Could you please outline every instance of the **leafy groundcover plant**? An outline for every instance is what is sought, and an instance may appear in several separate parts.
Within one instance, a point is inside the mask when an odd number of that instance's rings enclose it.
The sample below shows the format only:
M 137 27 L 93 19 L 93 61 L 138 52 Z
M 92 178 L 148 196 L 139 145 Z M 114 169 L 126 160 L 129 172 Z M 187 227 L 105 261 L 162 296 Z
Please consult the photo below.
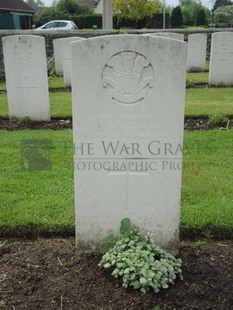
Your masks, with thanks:
M 143 241 L 140 237 L 138 229 L 132 225 L 129 219 L 123 219 L 120 227 L 121 236 L 117 239 L 114 235 L 110 235 L 101 241 L 101 252 L 104 254 L 99 264 L 100 267 L 113 270 L 111 274 L 116 278 L 122 277 L 123 287 L 132 287 L 135 289 L 140 289 L 141 293 L 145 293 L 152 289 L 157 293 L 163 288 L 166 289 L 172 284 L 174 284 L 174 280 L 178 277 L 182 280 L 181 259 L 177 259 L 172 255 L 153 242 L 150 234 L 147 235 Z

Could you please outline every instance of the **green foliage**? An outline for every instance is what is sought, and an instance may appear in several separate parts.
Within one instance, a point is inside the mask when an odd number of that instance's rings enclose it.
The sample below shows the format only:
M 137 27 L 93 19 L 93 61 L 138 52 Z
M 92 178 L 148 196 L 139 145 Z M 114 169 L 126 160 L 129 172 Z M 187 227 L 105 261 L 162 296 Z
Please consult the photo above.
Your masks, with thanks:
M 199 2 L 195 0 L 180 0 L 181 10 L 182 8 L 183 20 L 184 24 L 187 25 L 191 26 L 196 24 L 197 22 L 197 18 L 200 10 L 204 10 L 206 17 L 206 18 L 210 20 L 211 16 L 210 10 L 204 6 Z
M 71 15 L 88 14 L 93 13 L 93 9 L 92 9 L 88 6 L 84 4 L 80 3 L 75 0 L 60 0 L 56 6 L 56 10 L 61 11 L 66 11 L 70 13 Z
M 183 20 L 181 8 L 180 6 L 176 6 L 172 11 L 170 21 L 171 26 L 173 27 L 177 27 L 182 26 L 183 22 Z
M 130 233 L 133 228 L 129 218 L 126 218 L 121 221 L 120 232 L 123 237 L 128 237 Z
M 205 244 L 206 244 L 207 241 L 203 240 L 198 240 L 194 243 L 194 247 L 196 248 L 200 248 Z
M 44 3 L 40 0 L 27 0 L 26 3 L 35 10 L 39 7 L 43 7 L 44 5 Z
M 171 284 L 174 284 L 174 280 L 179 276 L 182 280 L 181 260 L 176 258 L 172 255 L 154 243 L 150 235 L 146 236 L 145 240 L 140 240 L 138 229 L 134 228 L 128 218 L 121 221 L 121 236 L 114 246 L 109 249 L 103 256 L 98 266 L 108 269 L 113 269 L 112 274 L 115 278 L 122 277 L 123 283 L 123 287 L 127 288 L 129 285 L 135 289 L 140 289 L 141 293 L 145 293 L 152 289 L 157 293 L 163 288 L 164 289 L 168 288 Z
M 126 31 L 122 29 L 119 29 L 115 32 L 118 34 L 127 34 L 127 31 Z
M 7 241 L 8 240 L 4 241 L 5 242 L 0 241 L 0 249 L 4 248 L 5 246 L 6 248 Z
M 207 24 L 206 15 L 204 10 L 203 8 L 199 10 L 197 17 L 196 24 L 197 26 L 201 25 L 205 25 Z
M 119 23 L 122 19 L 136 20 L 135 21 L 137 22 L 144 19 L 144 18 L 149 16 L 150 17 L 154 15 L 156 13 L 160 11 L 161 7 L 159 0 L 150 1 L 148 0 L 113 0 L 113 13 L 116 17 Z
M 227 6 L 232 5 L 232 4 L 231 0 L 216 0 L 213 7 L 213 12 L 218 8 L 223 6 Z
M 98 29 L 102 28 L 102 15 L 100 14 L 82 14 L 84 15 L 80 15 L 72 16 L 73 20 L 80 30 L 81 29 L 92 29 L 94 25 L 97 26 Z
M 105 254 L 108 250 L 114 246 L 117 240 L 117 238 L 112 234 L 109 235 L 105 238 L 101 240 L 100 245 L 100 250 L 101 254 Z
M 113 19 L 113 23 L 114 29 L 119 29 L 122 31 L 124 31 L 120 28 L 130 29 L 128 28 L 150 28 L 148 29 L 162 28 L 163 20 L 163 14 L 159 13 L 155 14 L 151 17 L 144 18 L 144 19 L 137 22 L 134 20 L 125 19 L 121 19 L 119 22 L 115 16 Z M 85 14 L 81 15 L 78 15 L 72 16 L 72 20 L 77 24 L 79 29 L 93 29 L 94 24 L 99 29 L 103 28 L 102 27 L 102 14 Z M 169 25 L 169 15 L 170 14 L 166 13 L 166 22 L 167 28 Z
M 50 77 L 55 75 L 55 61 L 53 56 L 51 56 L 47 58 L 47 68 L 48 76 Z
M 216 126 L 214 125 L 222 126 L 226 126 L 229 120 L 229 119 L 226 115 L 222 114 L 216 114 L 209 117 L 209 122 L 210 124 Z
M 233 5 L 229 5 L 227 6 L 222 6 L 217 8 L 214 12 L 214 20 L 216 23 L 220 23 L 231 24 L 232 27 L 233 21 Z
M 26 117 L 22 117 L 17 119 L 17 125 L 20 126 L 24 127 L 28 127 L 29 125 L 32 121 L 30 117 L 28 116 L 24 116 Z
M 58 4 L 59 0 L 53 0 L 52 3 L 52 5 L 50 6 L 54 7 Z
M 69 12 L 65 11 L 59 11 L 54 8 L 45 8 L 41 14 L 33 19 L 33 21 L 37 27 L 38 27 L 52 20 L 60 20 L 58 19 L 67 20 L 72 20 L 72 18 Z

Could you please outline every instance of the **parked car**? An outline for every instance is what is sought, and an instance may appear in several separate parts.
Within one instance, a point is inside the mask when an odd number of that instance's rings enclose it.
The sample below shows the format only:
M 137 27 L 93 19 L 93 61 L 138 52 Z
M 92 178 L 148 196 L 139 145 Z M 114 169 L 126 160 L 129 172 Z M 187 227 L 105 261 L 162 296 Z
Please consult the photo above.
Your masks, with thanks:
M 63 30 L 74 29 L 78 29 L 77 25 L 72 21 L 66 20 L 53 20 L 55 21 L 51 21 L 45 24 L 40 27 L 39 27 L 34 30 L 57 30 L 55 29 Z

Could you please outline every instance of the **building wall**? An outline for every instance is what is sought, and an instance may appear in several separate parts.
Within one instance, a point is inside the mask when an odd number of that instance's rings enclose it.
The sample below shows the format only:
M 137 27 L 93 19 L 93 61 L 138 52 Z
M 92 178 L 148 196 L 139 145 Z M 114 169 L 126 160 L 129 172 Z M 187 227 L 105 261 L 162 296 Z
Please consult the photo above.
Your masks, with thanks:
M 20 29 L 20 19 L 18 15 L 10 13 L 5 13 L 7 14 L 0 14 L 0 29 Z
M 37 35 L 45 37 L 47 54 L 49 56 L 53 56 L 53 45 L 52 43 L 54 39 L 72 36 L 77 36 L 86 38 L 91 37 L 106 35 L 110 35 L 117 34 L 117 31 L 113 30 L 114 31 L 96 30 L 78 30 L 64 31 L 58 30 L 48 31 L 20 30 L 0 30 L 0 38 L 5 36 L 16 35 Z M 229 28 L 227 29 L 171 29 L 163 30 L 159 29 L 151 30 L 153 29 L 148 30 L 144 29 L 145 30 L 129 30 L 128 33 L 131 34 L 142 34 L 152 32 L 170 32 L 183 33 L 185 37 L 186 42 L 189 34 L 198 33 L 207 33 L 208 37 L 207 50 L 207 59 L 209 58 L 211 41 L 211 37 L 212 33 L 217 32 L 224 31 L 228 31 L 232 32 L 233 29 Z M 2 44 L 2 40 L 0 40 L 0 80 L 3 80 L 5 78 L 4 69 L 3 59 Z

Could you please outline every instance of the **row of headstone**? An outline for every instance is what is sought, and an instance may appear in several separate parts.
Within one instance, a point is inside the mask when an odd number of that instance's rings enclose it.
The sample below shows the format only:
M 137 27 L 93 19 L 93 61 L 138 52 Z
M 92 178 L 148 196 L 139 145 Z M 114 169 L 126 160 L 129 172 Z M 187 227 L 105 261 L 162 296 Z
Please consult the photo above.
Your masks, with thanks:
M 70 43 L 75 41 L 84 40 L 84 38 L 80 37 L 69 37 L 65 38 L 62 38 L 53 40 L 54 57 L 55 63 L 55 70 L 57 75 L 59 76 L 63 76 L 64 80 L 64 87 L 71 87 L 71 48 Z
M 206 56 L 207 36 L 206 34 L 192 34 L 188 36 L 188 52 L 187 67 L 187 71 L 204 71 L 205 67 Z M 172 39 L 180 40 L 184 41 L 184 35 L 179 33 L 164 32 L 160 32 L 158 33 L 153 33 L 145 34 L 146 36 L 150 35 L 151 36 L 159 36 Z
M 166 38 L 160 36 L 115 35 L 76 41 L 65 45 L 68 52 L 65 62 L 72 66 L 71 78 L 72 82 L 74 159 L 75 175 L 76 234 L 77 245 L 86 249 L 92 249 L 98 246 L 100 240 L 111 232 L 118 233 L 121 220 L 129 217 L 143 234 L 150 233 L 156 242 L 174 252 L 178 252 L 182 163 L 182 156 L 185 86 L 187 58 L 187 44 L 181 40 Z M 15 36 L 3 38 L 3 45 L 10 115 L 26 113 L 35 119 L 49 119 L 48 106 L 48 86 L 44 38 L 31 36 Z M 211 62 L 218 61 L 216 66 L 223 74 L 228 68 L 224 64 L 232 60 L 232 35 L 228 34 L 213 34 Z M 71 55 L 71 61 L 67 58 Z
M 96 247 L 101 239 L 110 232 L 118 233 L 120 223 L 123 218 L 130 218 L 134 224 L 138 226 L 141 232 L 153 234 L 155 241 L 174 252 L 178 251 L 180 211 L 182 143 L 183 139 L 184 105 L 187 55 L 187 43 L 180 40 L 173 40 L 157 36 L 115 35 L 76 41 L 67 45 L 71 51 L 72 72 L 71 77 L 72 82 L 74 161 L 75 169 L 76 239 L 79 246 L 88 249 Z M 10 116 L 28 116 L 38 120 L 49 120 L 48 82 L 44 38 L 36 36 L 16 36 L 3 38 L 3 45 Z
M 30 35 L 15 35 L 2 38 L 3 46 L 4 63 L 7 88 L 8 108 L 10 118 L 22 118 L 27 116 L 36 121 L 50 121 L 50 116 L 47 68 L 47 61 L 45 44 L 45 40 L 43 37 Z M 80 37 L 72 37 L 70 38 L 59 39 L 59 43 L 55 41 L 55 56 L 58 60 L 56 63 L 56 69 L 60 74 L 64 75 L 64 87 L 71 86 L 71 48 L 70 43 L 74 41 L 85 40 Z
M 233 85 L 233 32 L 218 32 L 212 34 L 211 47 L 210 57 L 209 76 L 209 85 L 224 85 L 229 86 Z M 188 36 L 188 54 L 187 71 L 198 71 L 199 68 L 203 72 L 205 68 L 206 52 L 207 38 L 206 34 L 194 34 Z
M 3 47 L 8 95 L 9 117 L 21 117 L 28 116 L 34 120 L 50 120 L 47 70 L 45 44 L 43 37 L 35 36 L 18 35 L 3 38 Z M 233 34 L 230 32 L 220 32 L 212 34 L 212 42 L 210 62 L 209 84 L 214 85 L 218 84 L 233 85 L 233 74 L 231 69 L 233 60 Z M 64 74 L 64 86 L 71 86 L 71 42 L 85 39 L 79 37 L 72 37 L 54 40 L 54 50 L 56 69 L 57 74 Z M 188 37 L 188 63 L 187 67 L 189 71 L 193 67 L 204 69 L 205 65 L 206 45 L 206 34 L 193 34 Z M 180 40 L 184 40 L 184 36 L 176 33 L 153 33 L 145 36 L 156 37 L 163 36 L 174 39 Z

